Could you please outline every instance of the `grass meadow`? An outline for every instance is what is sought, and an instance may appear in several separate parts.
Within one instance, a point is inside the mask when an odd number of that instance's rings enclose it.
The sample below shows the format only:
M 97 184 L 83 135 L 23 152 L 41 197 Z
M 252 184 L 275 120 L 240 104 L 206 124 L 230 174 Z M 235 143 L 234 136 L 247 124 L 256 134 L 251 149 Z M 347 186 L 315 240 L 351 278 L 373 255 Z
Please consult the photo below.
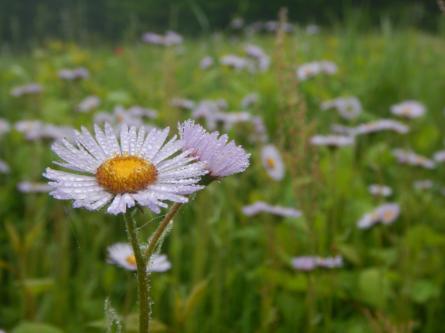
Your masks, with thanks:
M 429 169 L 399 163 L 392 153 L 394 148 L 410 149 L 428 158 L 445 148 L 445 37 L 383 24 L 381 28 L 367 33 L 338 28 L 311 35 L 301 30 L 287 34 L 217 34 L 197 39 L 185 39 L 181 45 L 166 48 L 137 42 L 111 45 L 104 44 L 81 46 L 69 42 L 51 41 L 20 54 L 4 52 L 0 55 L 0 116 L 12 126 L 0 139 L 0 159 L 9 164 L 9 172 L 0 174 L 0 328 L 12 333 L 104 332 L 115 315 L 123 320 L 123 332 L 137 332 L 137 286 L 133 273 L 107 262 L 107 246 L 127 240 L 122 216 L 73 208 L 71 203 L 53 199 L 46 193 L 23 193 L 16 187 L 21 181 L 46 182 L 41 173 L 58 158 L 50 149 L 51 139 L 30 140 L 13 127 L 19 120 L 34 119 L 57 125 L 92 128 L 97 112 L 111 112 L 117 105 L 149 107 L 158 111 L 157 118 L 145 121 L 147 125 L 176 127 L 178 122 L 191 118 L 191 111 L 172 107 L 171 100 L 177 96 L 193 100 L 226 99 L 228 112 L 248 112 L 263 119 L 270 142 L 281 152 L 286 176 L 277 182 L 267 174 L 261 159 L 262 144 L 250 139 L 254 129 L 250 122 L 237 123 L 228 130 L 218 126 L 251 154 L 249 168 L 243 173 L 226 178 L 191 196 L 191 201 L 180 210 L 161 250 L 171 261 L 171 270 L 152 274 L 153 332 L 256 332 L 423 333 L 442 332 L 445 307 L 445 166 L 442 162 Z M 355 137 L 355 145 L 333 149 L 310 145 L 311 136 L 330 133 L 333 123 L 351 127 L 383 118 L 396 119 L 411 128 L 407 135 L 388 131 Z M 270 58 L 270 67 L 264 71 L 233 70 L 216 63 L 205 71 L 198 66 L 204 56 L 220 57 L 230 53 L 241 55 L 247 42 L 261 47 Z M 356 226 L 362 216 L 384 202 L 400 204 L 400 216 L 392 223 L 361 229 Z M 343 96 L 357 96 L 364 110 L 356 119 L 344 120 L 333 110 L 321 111 L 320 102 Z M 335 75 L 319 75 L 309 80 L 298 81 L 294 71 L 299 65 L 316 60 L 330 60 L 339 67 Z M 310 255 L 323 257 L 342 256 L 342 267 L 330 269 L 297 270 L 291 258 Z M 264 213 L 253 216 L 243 214 L 243 207 L 258 201 L 299 209 L 301 218 L 285 217 Z M 408 120 L 391 115 L 390 106 L 405 100 L 418 100 L 426 106 L 425 116 Z M 147 239 L 162 217 L 146 210 L 137 217 L 142 238 Z M 90 73 L 88 80 L 64 81 L 58 78 L 60 68 L 86 67 Z M 40 94 L 12 97 L 11 88 L 35 81 L 44 88 Z M 80 101 L 91 94 L 100 97 L 101 103 L 94 111 L 82 113 L 75 110 Z M 370 195 L 369 184 L 387 184 L 394 191 L 388 199 Z M 247 110 L 240 105 L 243 98 L 254 91 L 259 101 Z M 418 180 L 431 180 L 426 187 L 412 185 Z M 116 326 L 107 332 L 119 332 Z

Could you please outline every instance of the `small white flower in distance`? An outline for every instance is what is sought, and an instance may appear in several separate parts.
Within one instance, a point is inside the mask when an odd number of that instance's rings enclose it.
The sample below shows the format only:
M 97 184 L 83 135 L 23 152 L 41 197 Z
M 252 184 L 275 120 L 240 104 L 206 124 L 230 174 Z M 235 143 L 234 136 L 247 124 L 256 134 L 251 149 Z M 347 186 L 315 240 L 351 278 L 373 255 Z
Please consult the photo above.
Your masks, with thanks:
M 137 204 L 148 208 L 156 213 L 160 212 L 161 207 L 167 207 L 166 200 L 174 202 L 184 203 L 188 201 L 187 195 L 200 190 L 203 186 L 198 185 L 201 176 L 207 173 L 204 162 L 196 162 L 190 151 L 181 152 L 183 142 L 174 137 L 165 144 L 169 131 L 169 127 L 162 130 L 153 129 L 147 134 L 144 127 L 129 127 L 125 124 L 121 126 L 119 140 L 110 124 L 105 124 L 105 131 L 96 125 L 94 138 L 87 129 L 83 128 L 81 132 L 75 131 L 74 144 L 64 139 L 53 144 L 52 149 L 63 161 L 55 163 L 71 171 L 61 171 L 48 168 L 44 174 L 53 188 L 51 194 L 54 198 L 62 200 L 74 200 L 73 206 L 77 208 L 81 207 L 96 211 L 111 202 L 107 210 L 111 214 L 120 214 Z
M 251 119 L 254 129 L 254 133 L 252 136 L 253 140 L 262 143 L 266 143 L 268 140 L 268 135 L 266 127 L 263 120 L 260 116 L 255 116 L 251 118 Z
M 398 218 L 400 214 L 400 206 L 395 203 L 389 203 L 380 205 L 372 211 L 366 214 L 359 220 L 357 224 L 358 228 L 363 229 L 369 229 L 374 225 L 378 223 L 386 224 L 390 224 L 394 222 Z
M 356 97 L 342 97 L 344 98 L 339 98 L 323 102 L 320 107 L 322 110 L 335 109 L 343 119 L 354 119 L 358 117 L 362 111 L 362 106 L 359 99 Z
M 374 133 L 384 131 L 393 131 L 399 134 L 405 134 L 409 132 L 409 127 L 397 121 L 389 119 L 382 119 L 363 124 L 360 125 L 355 128 L 354 133 L 356 135 L 361 135 Z
M 343 257 L 339 255 L 338 255 L 334 257 L 328 257 L 324 258 L 320 257 L 317 258 L 317 263 L 318 267 L 329 269 L 331 269 L 343 267 Z
M 380 214 L 380 219 L 383 224 L 390 224 L 392 223 L 399 217 L 400 213 L 400 207 L 398 204 L 392 203 L 387 203 L 389 204 L 384 204 L 379 207 L 378 207 L 376 211 L 379 216 Z
M 242 29 L 244 25 L 244 19 L 240 17 L 236 17 L 232 19 L 229 25 L 230 27 L 231 28 L 237 30 Z
M 350 136 L 332 135 L 317 135 L 312 137 L 310 141 L 312 145 L 321 146 L 326 146 L 332 148 L 337 148 L 342 147 L 349 146 L 354 144 L 354 138 Z
M 424 105 L 421 103 L 417 101 L 412 100 L 408 100 L 392 106 L 390 110 L 392 114 L 402 117 L 410 119 L 418 118 L 424 115 L 426 110 Z
M 70 81 L 77 80 L 88 79 L 90 75 L 88 69 L 87 69 L 83 67 L 78 67 L 80 68 L 68 69 L 64 69 L 60 70 L 58 74 L 60 79 Z
M 244 49 L 248 57 L 253 58 L 256 62 L 256 66 L 259 70 L 264 71 L 265 71 L 269 68 L 270 62 L 270 57 L 265 53 L 263 49 L 257 46 L 252 44 L 247 44 Z
M 227 135 L 220 135 L 219 132 L 208 132 L 201 126 L 191 121 L 182 122 L 178 127 L 181 140 L 183 143 L 183 150 L 191 152 L 193 156 L 197 157 L 200 161 L 204 162 L 211 177 L 220 178 L 245 171 L 249 164 L 249 160 L 250 154 L 247 154 L 241 146 L 237 146 L 234 141 L 230 141 Z
M 375 196 L 382 197 L 387 197 L 391 195 L 392 194 L 392 190 L 389 186 L 377 184 L 371 184 L 368 189 L 371 194 Z
M 302 214 L 299 210 L 289 207 L 271 205 L 265 202 L 259 201 L 249 205 L 243 207 L 242 212 L 247 216 L 253 216 L 264 212 L 267 213 L 283 217 L 297 218 L 302 216 Z
M 258 104 L 259 98 L 259 94 L 255 92 L 254 92 L 247 95 L 243 98 L 241 102 L 241 106 L 243 109 L 247 109 L 257 104 Z
M 20 192 L 25 193 L 46 193 L 51 191 L 52 187 L 46 183 L 34 182 L 24 181 L 17 184 L 17 188 Z
M 175 108 L 177 108 L 185 110 L 191 110 L 195 107 L 195 103 L 194 101 L 189 99 L 181 98 L 175 97 L 177 98 L 173 98 L 170 102 L 170 105 Z
M 79 112 L 86 113 L 96 108 L 100 105 L 100 98 L 96 96 L 88 96 L 82 100 L 78 105 L 76 109 Z
M 221 57 L 220 62 L 223 65 L 236 70 L 252 70 L 253 68 L 252 64 L 248 59 L 231 54 Z
M 6 174 L 10 172 L 10 168 L 8 164 L 5 161 L 1 160 L 0 161 L 0 173 Z
M 58 139 L 65 137 L 70 136 L 74 133 L 71 127 L 62 126 L 58 126 L 51 124 L 44 123 L 38 120 L 23 120 L 15 123 L 15 129 L 19 132 L 25 135 L 26 139 L 31 141 L 43 139 L 47 139 L 51 140 Z
M 429 179 L 425 179 L 421 180 L 418 180 L 413 182 L 413 187 L 417 190 L 426 190 L 431 189 L 434 185 L 433 181 Z
M 14 97 L 19 97 L 25 95 L 32 95 L 39 94 L 43 92 L 43 89 L 41 85 L 36 83 L 31 83 L 25 85 L 16 87 L 11 90 L 10 94 Z
M 338 124 L 333 124 L 332 123 L 331 128 L 332 133 L 347 136 L 354 136 L 355 134 L 355 128 Z
M 318 268 L 332 269 L 339 268 L 343 266 L 343 259 L 341 256 L 329 257 L 324 258 L 317 256 L 302 256 L 298 257 L 294 257 L 291 262 L 294 269 L 302 271 L 310 271 L 314 270 Z
M 300 81 L 304 81 L 316 76 L 317 75 L 321 73 L 321 67 L 319 63 L 317 62 L 311 62 L 309 63 L 303 64 L 299 66 L 296 72 L 297 77 Z
M 408 165 L 421 167 L 427 169 L 434 169 L 435 167 L 435 162 L 423 156 L 417 154 L 409 150 L 399 149 L 394 149 L 393 151 L 393 155 L 395 156 L 399 163 Z
M 291 262 L 294 269 L 302 271 L 311 271 L 317 268 L 317 257 L 311 256 L 299 256 L 301 257 L 297 257 L 293 258 Z
M 207 56 L 203 58 L 202 58 L 199 65 L 202 70 L 206 70 L 213 66 L 214 65 L 214 61 L 213 57 Z
M 0 137 L 9 132 L 11 127 L 10 123 L 4 119 L 0 118 Z
M 112 264 L 116 265 L 130 271 L 137 271 L 136 259 L 133 251 L 130 245 L 126 243 L 116 243 L 108 247 L 107 251 L 108 255 L 107 261 Z M 171 268 L 171 264 L 168 259 L 166 255 L 153 254 L 150 260 L 150 263 L 147 270 L 151 272 L 163 272 L 167 271 Z
M 440 163 L 445 162 L 445 150 L 441 150 L 443 151 L 439 151 L 434 154 L 434 157 L 433 157 L 436 162 Z
M 307 35 L 315 35 L 319 33 L 320 31 L 320 27 L 318 25 L 314 24 L 310 24 L 305 27 L 305 31 Z
M 285 172 L 284 164 L 282 160 L 281 155 L 277 149 L 274 145 L 269 144 L 263 147 L 261 151 L 261 157 L 263 165 L 270 177 L 276 180 L 281 180 L 284 178 Z

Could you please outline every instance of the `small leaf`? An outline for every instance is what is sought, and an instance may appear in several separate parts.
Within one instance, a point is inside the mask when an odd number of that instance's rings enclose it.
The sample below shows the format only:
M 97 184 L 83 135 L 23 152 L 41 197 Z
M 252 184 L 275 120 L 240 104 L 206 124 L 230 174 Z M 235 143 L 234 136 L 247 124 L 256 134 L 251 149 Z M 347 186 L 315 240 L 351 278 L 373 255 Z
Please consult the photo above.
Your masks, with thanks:
M 360 299 L 372 305 L 380 308 L 384 307 L 390 294 L 390 282 L 387 274 L 384 272 L 375 268 L 371 268 L 361 272 L 359 276 L 359 283 Z
M 208 285 L 208 280 L 204 280 L 197 283 L 192 290 L 189 295 L 185 302 L 184 309 L 184 318 L 188 318 L 188 316 L 192 313 L 196 306 L 201 300 L 204 295 Z
M 20 237 L 16 229 L 13 224 L 12 224 L 8 222 L 4 224 L 9 237 L 11 244 L 13 248 L 16 253 L 20 253 L 22 248 Z

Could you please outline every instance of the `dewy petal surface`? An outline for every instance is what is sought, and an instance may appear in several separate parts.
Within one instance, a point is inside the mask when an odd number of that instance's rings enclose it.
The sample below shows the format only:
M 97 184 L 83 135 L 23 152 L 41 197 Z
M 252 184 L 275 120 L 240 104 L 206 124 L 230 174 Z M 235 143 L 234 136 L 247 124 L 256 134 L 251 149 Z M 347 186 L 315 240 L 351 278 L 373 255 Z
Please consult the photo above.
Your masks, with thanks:
M 137 204 L 148 208 L 158 214 L 161 208 L 167 207 L 166 201 L 179 202 L 183 203 L 188 201 L 187 195 L 195 192 L 203 188 L 199 183 L 201 177 L 207 173 L 206 164 L 196 160 L 192 150 L 183 150 L 183 141 L 173 137 L 166 143 L 169 129 L 160 130 L 154 129 L 147 134 L 144 128 L 129 127 L 124 123 L 116 135 L 115 131 L 109 124 L 105 124 L 104 130 L 96 125 L 94 137 L 87 129 L 83 128 L 75 133 L 74 143 L 64 140 L 57 141 L 53 146 L 53 150 L 62 160 L 54 163 L 68 170 L 64 171 L 47 168 L 43 175 L 47 178 L 52 189 L 50 193 L 54 198 L 62 200 L 73 200 L 73 207 L 94 210 L 100 209 L 108 204 L 107 212 L 111 214 L 120 214 Z

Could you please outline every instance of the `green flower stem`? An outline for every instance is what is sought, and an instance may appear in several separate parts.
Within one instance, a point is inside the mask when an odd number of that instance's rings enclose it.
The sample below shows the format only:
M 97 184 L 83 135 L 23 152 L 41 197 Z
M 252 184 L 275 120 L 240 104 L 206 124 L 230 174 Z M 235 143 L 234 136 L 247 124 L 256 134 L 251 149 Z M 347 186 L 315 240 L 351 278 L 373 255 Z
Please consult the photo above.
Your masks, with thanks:
M 132 246 L 136 261 L 137 271 L 138 288 L 139 300 L 139 333 L 149 333 L 150 315 L 149 281 L 149 277 L 147 267 L 148 262 L 145 259 L 142 253 L 138 239 L 136 228 L 136 224 L 134 218 L 125 214 L 124 217 L 127 229 L 128 237 Z
M 148 261 L 155 250 L 158 242 L 167 227 L 172 219 L 176 214 L 179 210 L 183 204 L 181 203 L 175 203 L 170 209 L 166 216 L 164 218 L 160 223 L 158 227 L 153 234 L 149 241 L 148 246 L 145 252 L 144 258 Z

